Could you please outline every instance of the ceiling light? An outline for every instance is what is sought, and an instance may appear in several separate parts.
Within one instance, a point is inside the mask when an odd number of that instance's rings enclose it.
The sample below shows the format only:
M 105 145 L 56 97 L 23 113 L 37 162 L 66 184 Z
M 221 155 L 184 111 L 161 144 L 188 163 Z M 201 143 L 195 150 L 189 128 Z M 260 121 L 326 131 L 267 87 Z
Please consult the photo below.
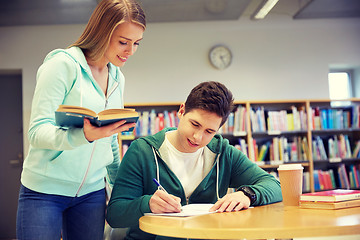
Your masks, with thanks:
M 251 18 L 254 19 L 261 19 L 265 18 L 265 17 L 275 5 L 279 0 L 264 0 L 257 10 L 254 13 Z

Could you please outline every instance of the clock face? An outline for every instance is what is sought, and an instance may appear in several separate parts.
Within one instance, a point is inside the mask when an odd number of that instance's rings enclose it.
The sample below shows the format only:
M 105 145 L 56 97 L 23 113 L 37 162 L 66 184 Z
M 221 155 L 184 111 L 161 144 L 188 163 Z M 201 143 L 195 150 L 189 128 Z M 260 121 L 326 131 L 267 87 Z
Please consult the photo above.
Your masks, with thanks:
M 224 69 L 230 66 L 232 59 L 232 54 L 230 50 L 230 49 L 223 45 L 217 45 L 210 50 L 209 55 L 209 59 L 211 63 L 215 68 L 220 69 Z

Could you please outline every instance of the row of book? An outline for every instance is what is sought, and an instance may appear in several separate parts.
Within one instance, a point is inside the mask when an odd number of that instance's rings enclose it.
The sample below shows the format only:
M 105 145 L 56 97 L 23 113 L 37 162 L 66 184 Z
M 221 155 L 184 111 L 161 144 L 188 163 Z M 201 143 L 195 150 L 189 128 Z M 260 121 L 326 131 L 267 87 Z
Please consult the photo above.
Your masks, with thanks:
M 307 140 L 307 138 L 305 137 L 296 136 L 291 138 L 287 138 L 283 136 L 271 138 L 271 141 L 267 141 L 263 143 L 258 144 L 256 139 L 252 139 L 252 144 L 248 145 L 244 139 L 240 138 L 239 143 L 234 146 L 241 150 L 251 160 L 255 162 L 260 165 L 264 165 L 267 161 L 270 164 L 279 164 L 288 162 L 309 161 L 309 150 Z
M 359 140 L 357 141 L 356 141 L 354 149 L 352 155 L 353 158 L 360 158 L 360 140 Z
M 314 187 L 315 191 L 324 190 L 335 189 L 337 185 L 336 185 L 334 173 L 333 169 L 328 169 L 330 170 L 315 170 L 313 171 L 314 179 Z
M 338 188 L 349 189 L 356 189 L 360 188 L 360 164 L 354 165 L 356 164 L 352 164 L 345 167 L 345 164 L 340 164 L 336 169 L 320 170 L 314 170 L 313 174 L 314 176 L 314 187 L 315 191 L 324 190 L 334 189 Z
M 328 140 L 323 139 L 317 136 L 312 140 L 313 160 L 323 160 L 328 159 L 331 161 L 336 161 L 336 159 L 352 158 L 356 158 L 358 156 L 360 148 L 360 142 L 357 142 L 356 147 L 352 150 L 349 138 L 347 135 L 339 134 L 341 135 L 335 135 L 327 139 Z M 325 148 L 326 141 L 327 141 L 327 148 Z
M 352 189 L 356 188 L 360 188 L 360 165 L 349 165 L 347 169 L 343 163 L 338 169 L 339 178 L 340 182 L 340 188 Z
M 251 108 L 250 114 L 251 126 L 253 132 L 261 132 L 284 131 L 298 131 L 307 129 L 307 120 L 305 108 L 298 109 L 294 106 L 291 106 L 290 110 L 281 110 L 277 111 L 273 110 L 266 111 L 264 107 L 262 106 L 255 109 Z
M 355 128 L 360 128 L 360 117 L 359 119 L 360 111 L 360 105 L 356 105 L 352 107 L 352 127 Z
M 160 131 L 164 128 L 169 127 L 177 127 L 179 122 L 179 119 L 176 110 L 170 111 L 164 110 L 166 111 L 156 113 L 155 109 L 150 110 L 152 111 L 143 111 L 141 112 L 135 128 L 135 130 L 132 134 L 136 136 L 136 137 L 141 136 L 153 135 L 154 134 Z
M 246 118 L 247 111 L 245 106 L 239 105 L 234 112 L 230 113 L 228 118 L 224 125 L 219 129 L 219 133 L 222 134 L 228 134 L 236 136 L 243 135 L 245 135 L 247 130 L 247 116 Z
M 250 109 L 250 119 L 251 127 L 253 132 L 261 132 L 296 131 L 307 130 L 307 120 L 306 112 L 304 108 L 297 109 L 295 106 L 291 106 L 289 110 L 281 110 L 277 111 L 273 110 L 266 111 L 263 105 L 259 107 Z M 219 131 L 223 134 L 242 135 L 246 134 L 247 124 L 247 116 L 246 118 L 247 111 L 245 106 L 239 105 L 234 112 L 229 115 L 228 119 Z
M 319 109 L 321 108 L 318 107 L 314 108 L 310 108 L 311 114 L 311 121 L 309 125 L 311 130 L 316 130 L 337 129 L 347 129 L 352 127 L 352 109 L 350 108 L 343 109 L 325 108 Z

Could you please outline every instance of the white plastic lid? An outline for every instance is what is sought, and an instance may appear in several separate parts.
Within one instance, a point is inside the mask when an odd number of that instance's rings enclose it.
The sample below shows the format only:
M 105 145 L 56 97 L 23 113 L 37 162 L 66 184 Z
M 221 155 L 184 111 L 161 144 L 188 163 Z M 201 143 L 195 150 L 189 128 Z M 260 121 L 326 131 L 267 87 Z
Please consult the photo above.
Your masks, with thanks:
M 280 164 L 277 170 L 296 170 L 303 169 L 303 166 L 300 164 L 282 164 L 281 166 Z

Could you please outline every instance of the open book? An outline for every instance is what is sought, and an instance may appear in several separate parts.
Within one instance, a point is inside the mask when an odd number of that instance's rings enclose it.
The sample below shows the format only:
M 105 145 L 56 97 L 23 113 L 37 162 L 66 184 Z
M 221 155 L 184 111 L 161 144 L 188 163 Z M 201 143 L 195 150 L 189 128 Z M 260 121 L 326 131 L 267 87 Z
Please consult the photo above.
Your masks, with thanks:
M 216 212 L 217 211 L 214 211 L 210 212 L 209 209 L 214 205 L 212 204 L 188 204 L 190 205 L 186 205 L 182 206 L 181 211 L 182 212 L 176 213 L 156 213 L 158 214 L 152 213 L 145 213 L 145 215 L 158 216 L 163 216 L 180 217 L 184 217 L 201 215 L 208 214 Z
M 60 105 L 58 109 L 55 112 L 55 120 L 57 125 L 63 127 L 83 127 L 83 119 L 88 118 L 93 125 L 98 126 L 102 126 L 110 124 L 122 120 L 126 120 L 126 123 L 132 123 L 137 121 L 139 117 L 139 113 L 135 111 L 135 109 L 126 108 L 122 109 L 107 109 L 97 113 L 87 108 L 76 106 L 64 105 Z M 131 131 L 134 129 L 132 128 L 127 131 Z

